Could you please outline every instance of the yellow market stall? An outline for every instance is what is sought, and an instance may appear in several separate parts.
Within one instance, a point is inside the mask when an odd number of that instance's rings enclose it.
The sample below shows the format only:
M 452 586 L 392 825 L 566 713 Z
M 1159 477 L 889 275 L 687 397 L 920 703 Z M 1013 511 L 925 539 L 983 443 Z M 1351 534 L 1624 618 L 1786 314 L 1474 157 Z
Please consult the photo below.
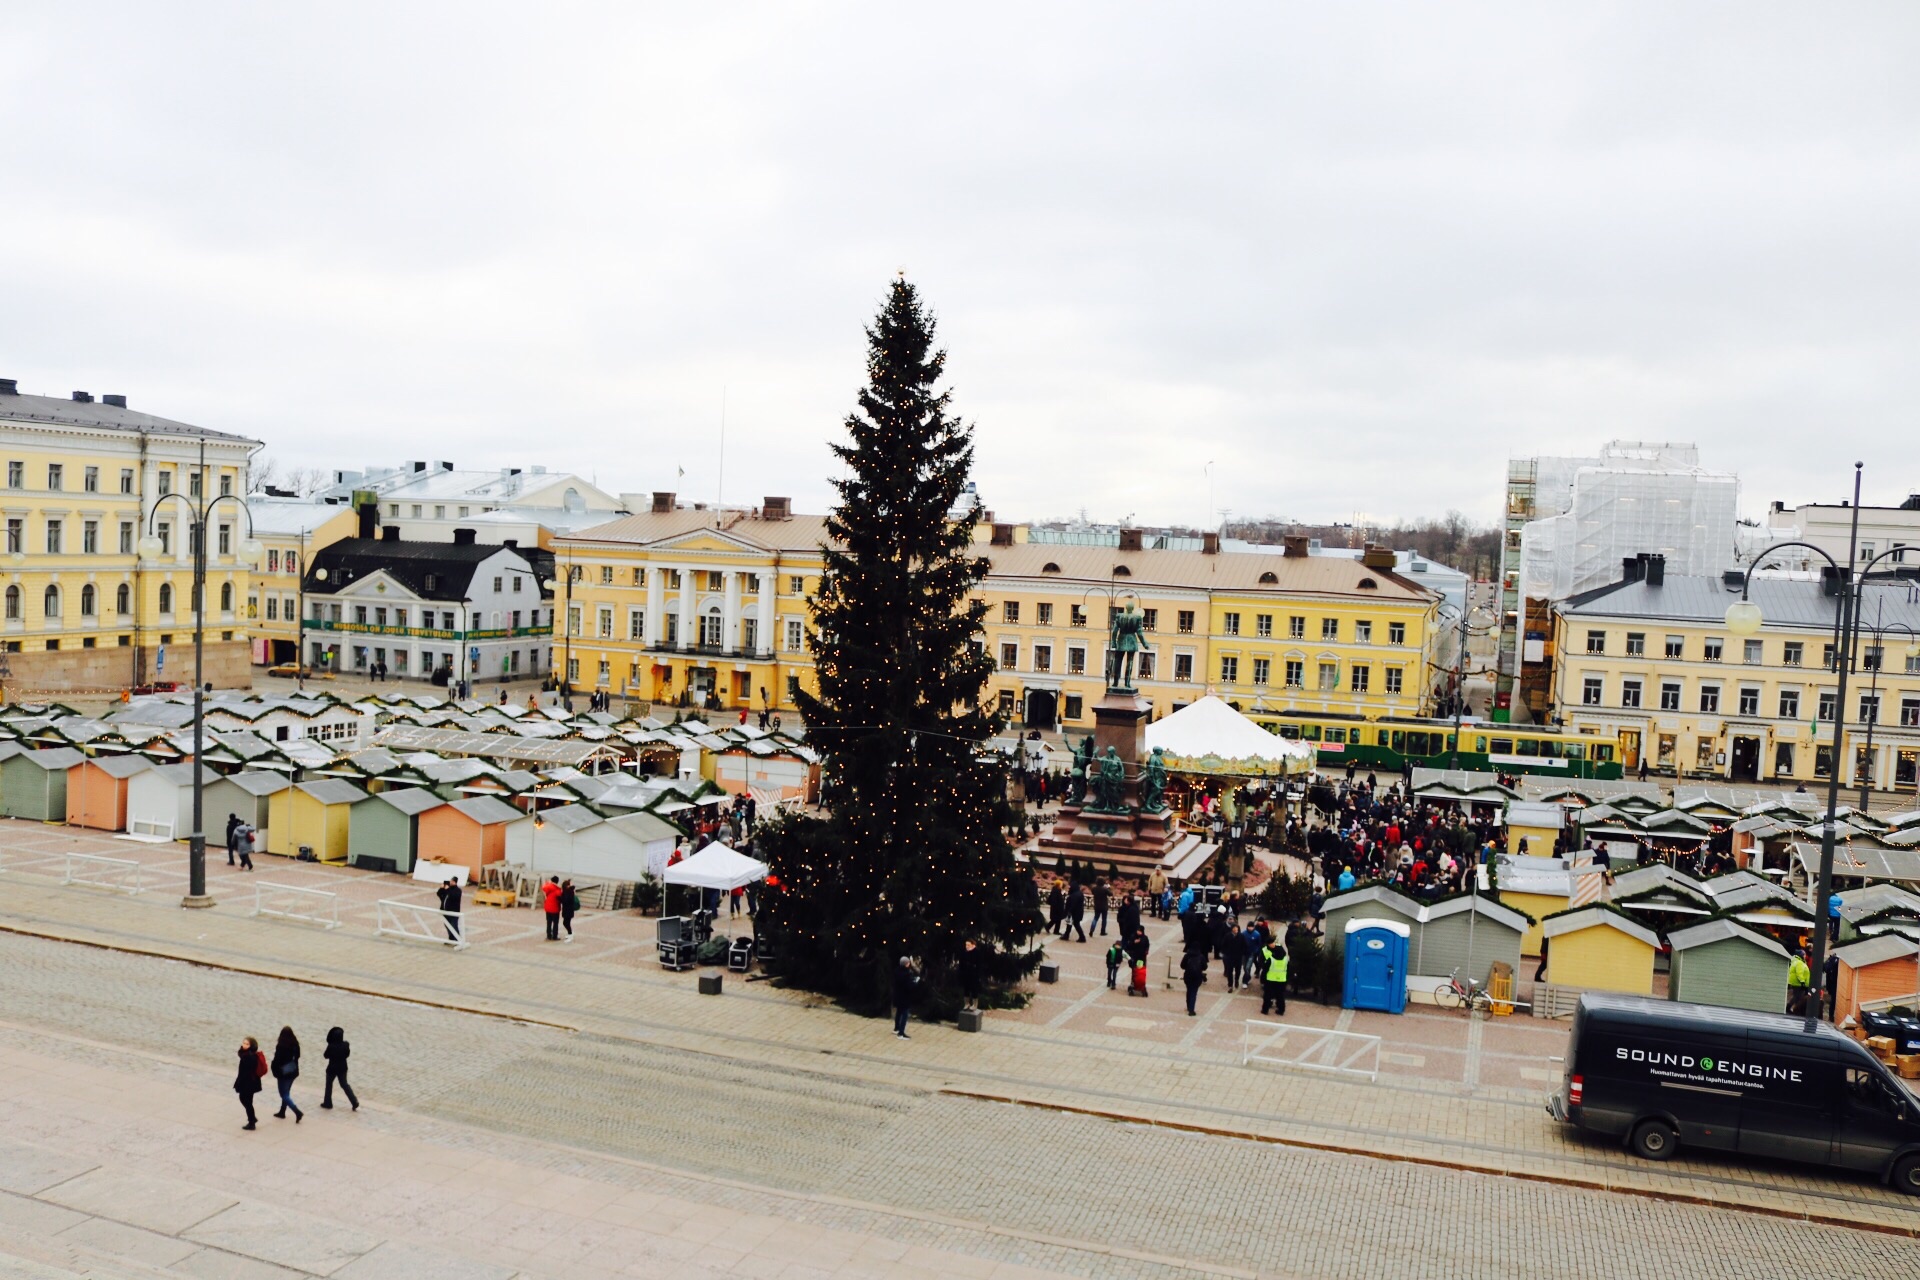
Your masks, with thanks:
M 304 846 L 320 861 L 343 862 L 348 858 L 351 806 L 367 797 L 368 793 L 352 783 L 339 779 L 321 779 L 293 785 L 270 796 L 267 852 L 294 858 Z
M 1555 987 L 1649 995 L 1653 992 L 1654 957 L 1659 946 L 1658 934 L 1607 906 L 1588 906 L 1547 918 L 1541 928 L 1549 948 L 1545 981 Z

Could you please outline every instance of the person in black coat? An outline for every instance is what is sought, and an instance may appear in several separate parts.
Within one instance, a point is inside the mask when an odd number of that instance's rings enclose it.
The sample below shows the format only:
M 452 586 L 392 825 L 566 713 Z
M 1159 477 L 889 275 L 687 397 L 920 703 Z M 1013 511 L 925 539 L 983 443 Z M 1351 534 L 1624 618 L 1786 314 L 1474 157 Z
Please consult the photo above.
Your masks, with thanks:
M 303 1118 L 303 1111 L 292 1101 L 291 1088 L 299 1073 L 300 1045 L 291 1027 L 282 1027 L 271 1063 L 271 1074 L 277 1083 L 281 1100 L 280 1110 L 276 1114 L 276 1118 L 284 1118 L 290 1108 L 294 1113 L 297 1125 Z
M 909 1038 L 906 1027 L 910 1011 L 920 979 L 909 956 L 901 956 L 892 977 L 892 1001 L 894 1009 L 894 1034 L 903 1039 Z
M 1115 914 L 1118 936 L 1123 940 L 1131 937 L 1141 924 L 1141 911 L 1135 895 L 1131 892 L 1125 892 Z
M 323 1056 L 326 1061 L 325 1079 L 322 1109 L 333 1109 L 332 1096 L 336 1082 L 355 1112 L 358 1108 L 357 1097 L 348 1081 L 348 1062 L 351 1047 L 344 1037 L 343 1029 L 336 1026 L 328 1031 Z
M 244 1129 L 253 1130 L 258 1126 L 253 1101 L 261 1088 L 259 1066 L 260 1053 L 257 1042 L 253 1037 L 244 1037 L 238 1051 L 238 1071 L 233 1087 L 241 1102 L 247 1119 Z
M 1187 1011 L 1190 1016 L 1196 1016 L 1197 995 L 1200 987 L 1205 982 L 1208 957 L 1204 951 L 1189 950 L 1183 955 L 1181 966 L 1186 992 Z
M 1106 936 L 1111 893 L 1105 879 L 1099 879 L 1092 890 L 1092 904 L 1093 914 L 1089 932 L 1098 932 L 1101 936 Z
M 1241 983 L 1247 960 L 1247 945 L 1245 932 L 1234 929 L 1229 931 L 1223 945 L 1223 959 L 1229 995 L 1237 990 Z
M 453 941 L 459 941 L 459 917 L 462 907 L 462 894 L 458 879 L 450 878 L 442 884 L 436 895 L 445 920 L 445 925 L 449 939 Z
M 974 940 L 969 939 L 964 942 L 956 967 L 963 998 L 963 1009 L 978 1009 L 982 988 L 985 956 Z
M 1055 881 L 1049 891 L 1047 899 L 1049 932 L 1059 936 L 1064 926 L 1065 912 L 1065 895 L 1059 883 Z
M 1083 943 L 1088 939 L 1083 924 L 1086 911 L 1086 896 L 1081 884 L 1075 883 L 1066 898 L 1066 917 L 1061 932 L 1061 938 L 1066 938 L 1070 929 L 1078 934 L 1078 941 Z
M 228 866 L 236 866 L 236 833 L 243 824 L 237 813 L 230 813 L 227 823 L 225 841 L 228 857 Z

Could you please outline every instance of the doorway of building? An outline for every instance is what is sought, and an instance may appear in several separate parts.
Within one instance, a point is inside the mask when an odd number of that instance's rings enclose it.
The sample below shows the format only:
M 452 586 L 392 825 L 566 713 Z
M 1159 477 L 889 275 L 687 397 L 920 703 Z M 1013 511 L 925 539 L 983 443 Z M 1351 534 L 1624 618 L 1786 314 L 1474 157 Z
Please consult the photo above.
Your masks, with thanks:
M 693 667 L 689 674 L 690 678 L 689 689 L 695 706 L 706 706 L 710 697 L 714 693 L 716 685 L 716 670 L 709 666 Z
M 1735 736 L 1732 745 L 1730 778 L 1738 782 L 1758 782 L 1760 751 L 1760 741 L 1757 737 Z
M 1054 729 L 1057 719 L 1057 699 L 1055 694 L 1050 690 L 1033 689 L 1026 692 L 1025 728 L 1049 730 Z
M 1621 730 L 1620 735 L 1620 745 L 1623 768 L 1628 771 L 1636 770 L 1640 762 L 1641 736 L 1639 730 Z

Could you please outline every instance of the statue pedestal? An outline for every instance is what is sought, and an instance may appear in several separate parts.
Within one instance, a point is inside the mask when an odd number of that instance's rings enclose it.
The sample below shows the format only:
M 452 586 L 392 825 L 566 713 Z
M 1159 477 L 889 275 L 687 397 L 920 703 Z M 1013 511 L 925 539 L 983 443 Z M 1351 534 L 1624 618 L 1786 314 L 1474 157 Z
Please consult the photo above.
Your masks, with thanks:
M 1172 812 L 1140 813 L 1139 808 L 1146 723 L 1152 713 L 1152 704 L 1133 690 L 1108 690 L 1094 706 L 1094 771 L 1110 746 L 1125 764 L 1124 813 L 1103 812 L 1091 807 L 1098 792 L 1090 778 L 1087 804 L 1065 806 L 1053 825 L 1030 847 L 1029 856 L 1044 866 L 1052 857 L 1091 862 L 1102 874 L 1110 862 L 1126 875 L 1143 875 L 1160 866 L 1178 842 Z
M 1095 721 L 1094 737 L 1096 766 L 1109 747 L 1115 748 L 1126 769 L 1125 797 L 1128 807 L 1138 806 L 1142 762 L 1147 754 L 1144 743 L 1146 723 L 1152 712 L 1152 704 L 1135 692 L 1109 689 L 1092 707 Z M 1090 779 L 1089 795 L 1094 795 Z

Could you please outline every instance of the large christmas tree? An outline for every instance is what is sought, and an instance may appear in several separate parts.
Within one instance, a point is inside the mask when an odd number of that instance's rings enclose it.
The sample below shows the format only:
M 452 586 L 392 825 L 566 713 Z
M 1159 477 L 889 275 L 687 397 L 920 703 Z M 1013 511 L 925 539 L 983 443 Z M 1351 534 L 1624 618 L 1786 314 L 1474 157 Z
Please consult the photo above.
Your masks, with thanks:
M 936 1010 L 953 1006 L 963 943 L 971 939 L 988 998 L 1032 972 L 1040 957 L 1029 945 L 1042 926 L 1030 882 L 1018 872 L 1007 838 L 1006 765 L 987 745 L 998 721 L 981 703 L 992 666 L 981 641 L 985 605 L 972 593 L 987 565 L 972 549 L 977 508 L 963 497 L 973 455 L 971 427 L 949 414 L 950 393 L 938 387 L 946 354 L 934 348 L 934 323 L 903 277 L 869 330 L 868 384 L 845 424 L 850 440 L 833 448 L 847 467 L 827 526 L 830 536 L 811 640 L 820 692 L 797 697 L 811 745 L 822 754 L 825 818 L 788 818 L 769 827 L 763 846 L 776 881 L 755 924 L 777 947 L 775 969 L 788 981 L 835 995 L 856 1008 L 876 1008 L 886 1002 L 891 970 L 903 954 L 919 958 Z

